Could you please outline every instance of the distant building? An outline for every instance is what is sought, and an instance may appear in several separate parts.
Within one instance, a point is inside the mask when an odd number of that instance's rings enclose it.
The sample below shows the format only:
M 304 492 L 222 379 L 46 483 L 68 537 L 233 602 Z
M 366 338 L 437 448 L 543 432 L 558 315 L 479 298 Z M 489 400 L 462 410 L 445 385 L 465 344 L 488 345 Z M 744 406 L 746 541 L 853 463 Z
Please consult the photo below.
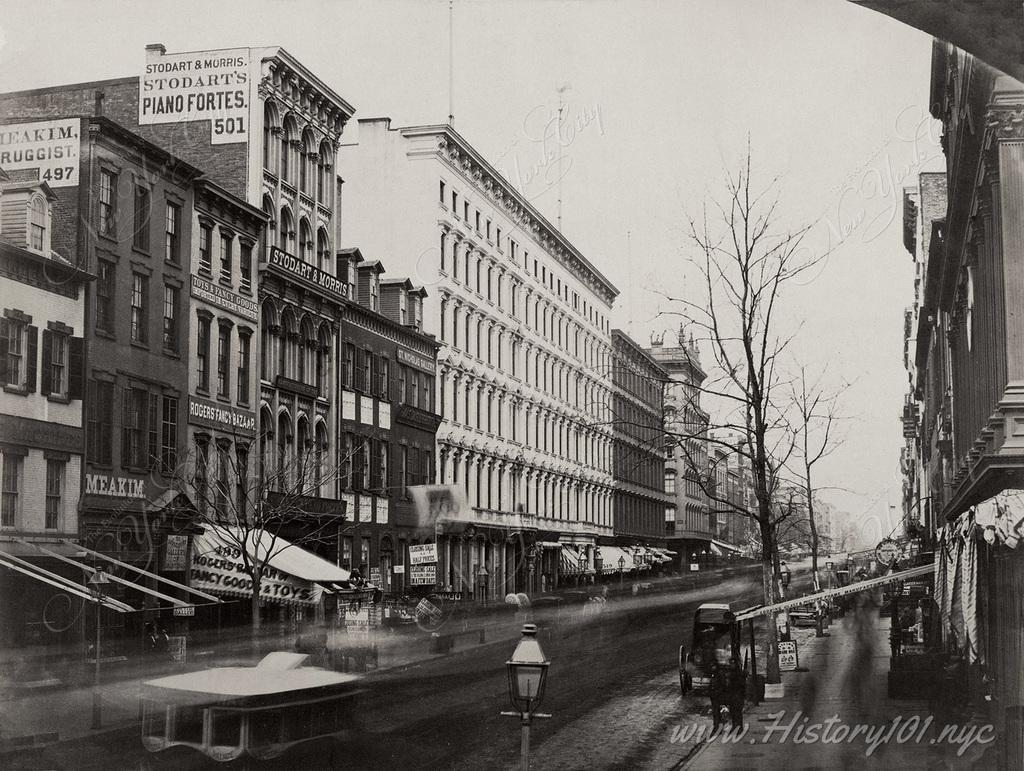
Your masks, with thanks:
M 711 542 L 717 535 L 707 496 L 706 480 L 709 458 L 708 433 L 709 415 L 701 404 L 700 393 L 706 374 L 701 366 L 699 352 L 692 338 L 687 338 L 681 327 L 673 345 L 666 345 L 662 338 L 654 338 L 649 354 L 668 374 L 664 400 L 664 427 L 666 434 L 665 490 L 675 499 L 667 504 L 665 514 L 665 536 L 669 550 L 676 551 L 681 565 L 688 565 L 692 556 L 711 552 Z
M 612 412 L 614 432 L 614 466 L 615 490 L 613 527 L 616 544 L 625 546 L 646 545 L 664 547 L 666 542 L 664 521 L 666 508 L 675 503 L 675 495 L 665 491 L 664 395 L 668 382 L 668 373 L 640 346 L 620 330 L 612 329 Z

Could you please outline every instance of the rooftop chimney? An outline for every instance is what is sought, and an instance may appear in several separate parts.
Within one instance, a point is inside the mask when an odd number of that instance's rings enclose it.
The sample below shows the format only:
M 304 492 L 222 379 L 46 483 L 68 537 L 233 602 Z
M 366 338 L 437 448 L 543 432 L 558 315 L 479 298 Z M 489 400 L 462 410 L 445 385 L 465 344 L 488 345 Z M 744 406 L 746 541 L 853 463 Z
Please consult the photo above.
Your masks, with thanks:
M 159 52 L 160 56 L 166 54 L 166 49 L 164 45 L 160 43 L 156 43 L 152 44 L 148 44 L 145 48 L 146 52 Z

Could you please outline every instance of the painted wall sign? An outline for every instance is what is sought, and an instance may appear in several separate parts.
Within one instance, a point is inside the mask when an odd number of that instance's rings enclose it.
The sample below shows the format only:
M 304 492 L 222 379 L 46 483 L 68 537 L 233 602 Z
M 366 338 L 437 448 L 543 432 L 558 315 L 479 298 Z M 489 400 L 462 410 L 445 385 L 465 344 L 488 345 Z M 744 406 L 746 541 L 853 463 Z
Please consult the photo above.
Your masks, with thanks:
M 149 50 L 143 72 L 139 80 L 139 125 L 146 125 L 211 120 L 211 144 L 227 144 L 247 141 L 249 136 L 249 111 L 251 84 L 249 74 L 249 49 L 225 49 L 167 55 L 158 50 Z
M 76 186 L 80 183 L 78 177 L 80 148 L 80 119 L 60 120 L 0 125 L 0 167 L 6 170 L 37 169 L 39 173 L 39 180 L 46 182 L 53 188 Z
M 251 437 L 256 435 L 256 413 L 248 411 L 244 411 L 229 405 L 220 404 L 193 396 L 189 396 L 188 422 L 194 424 L 230 432 Z
M 272 247 L 270 253 L 269 264 L 282 270 L 286 273 L 318 288 L 340 297 L 347 297 L 347 289 L 344 283 L 336 277 L 283 251 L 277 247 Z
M 256 324 L 258 318 L 258 308 L 255 301 L 233 292 L 217 284 L 196 275 L 191 275 L 191 295 Z
M 135 498 L 142 499 L 146 497 L 144 480 L 125 477 L 117 477 L 101 474 L 94 474 L 88 473 L 86 477 L 86 494 L 124 498 Z

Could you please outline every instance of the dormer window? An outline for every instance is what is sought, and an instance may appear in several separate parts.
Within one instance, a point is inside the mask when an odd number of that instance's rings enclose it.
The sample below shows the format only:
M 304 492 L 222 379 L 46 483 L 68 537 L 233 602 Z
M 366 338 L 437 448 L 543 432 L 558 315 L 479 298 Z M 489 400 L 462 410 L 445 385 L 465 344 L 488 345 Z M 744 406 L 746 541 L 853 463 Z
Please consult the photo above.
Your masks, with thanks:
M 378 310 L 379 290 L 379 278 L 375 273 L 371 273 L 369 280 L 370 309 L 374 311 Z
M 407 324 L 407 295 L 405 291 L 399 291 L 399 321 L 403 326 Z

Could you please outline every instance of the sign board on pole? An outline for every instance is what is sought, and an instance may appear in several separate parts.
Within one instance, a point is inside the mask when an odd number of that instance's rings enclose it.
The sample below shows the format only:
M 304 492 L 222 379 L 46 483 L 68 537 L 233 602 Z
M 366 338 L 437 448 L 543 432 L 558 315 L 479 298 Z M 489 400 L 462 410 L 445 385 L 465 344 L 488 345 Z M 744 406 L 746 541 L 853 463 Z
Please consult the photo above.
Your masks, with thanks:
M 173 635 L 168 637 L 168 652 L 171 658 L 174 662 L 183 664 L 186 663 L 186 656 L 187 648 L 186 637 L 183 635 Z
M 436 564 L 430 564 L 428 565 L 416 565 L 410 566 L 410 585 L 434 585 L 436 582 Z
M 188 605 L 190 606 L 177 606 L 173 608 L 172 615 L 176 617 L 195 617 L 195 606 Z
M 797 669 L 799 665 L 797 643 L 792 641 L 778 643 L 780 671 L 792 671 Z
M 699 571 L 699 564 L 697 563 L 689 563 L 689 567 L 690 571 Z
M 899 554 L 899 548 L 897 544 L 891 540 L 885 539 L 878 544 L 875 554 L 878 561 L 881 565 L 889 566 L 893 560 L 897 558 Z
M 410 565 L 419 565 L 433 563 L 437 563 L 437 549 L 436 544 L 409 545 L 409 558 Z
M 393 566 L 393 570 L 394 574 L 405 574 L 405 564 L 397 564 Z
M 370 574 L 369 580 L 373 586 L 382 587 L 382 573 L 380 567 L 371 567 L 369 572 Z

